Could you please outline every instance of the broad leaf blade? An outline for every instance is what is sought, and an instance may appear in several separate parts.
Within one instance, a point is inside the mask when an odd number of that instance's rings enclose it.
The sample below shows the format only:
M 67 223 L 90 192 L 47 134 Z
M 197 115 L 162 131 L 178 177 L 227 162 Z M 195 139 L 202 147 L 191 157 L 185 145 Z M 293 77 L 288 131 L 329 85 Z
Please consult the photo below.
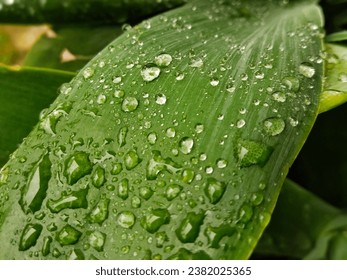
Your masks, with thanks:
M 78 191 L 88 188 L 87 204 L 66 204 L 62 210 L 66 218 L 62 220 L 60 214 L 46 215 L 42 222 L 54 222 L 60 232 L 70 231 L 73 248 L 83 251 L 86 258 L 94 257 L 115 259 L 148 258 L 218 258 L 236 259 L 248 257 L 269 220 L 281 186 L 289 167 L 306 139 L 317 114 L 322 81 L 322 64 L 319 56 L 322 46 L 320 28 L 322 24 L 320 9 L 312 2 L 296 2 L 285 5 L 282 1 L 275 2 L 244 1 L 241 6 L 228 0 L 222 3 L 206 0 L 196 2 L 152 19 L 134 28 L 118 38 L 86 66 L 72 82 L 69 94 L 62 94 L 46 114 L 44 124 L 54 116 L 57 110 L 66 112 L 54 125 L 51 131 L 40 124 L 17 151 L 15 156 L 2 170 L 3 190 L 10 189 L 13 182 L 21 182 L 22 189 L 9 193 L 11 203 L 5 202 L 2 211 L 6 213 L 0 233 L 0 238 L 3 249 L 2 258 L 30 258 L 26 251 L 18 251 L 18 246 L 6 242 L 9 233 L 17 229 L 25 235 L 29 228 L 38 231 L 41 222 L 24 226 L 26 219 L 37 212 L 53 213 L 61 211 L 51 204 L 65 198 L 67 189 Z M 52 177 L 43 179 L 42 190 L 31 202 L 28 195 L 33 177 L 41 169 Z M 69 256 L 69 249 L 63 246 L 67 241 L 57 237 L 53 246 L 65 254 L 46 256 L 50 258 Z M 43 230 L 30 246 L 40 248 L 51 233 Z M 94 214 L 102 201 L 104 216 L 97 218 Z M 17 160 L 29 151 L 31 156 L 24 165 Z M 14 214 L 19 224 L 9 224 Z M 23 172 L 19 174 L 12 172 L 19 167 Z M 96 248 L 95 239 L 104 246 Z
M 31 69 L 12 70 L 8 68 L 0 67 L 0 121 L 0 167 L 8 161 L 8 157 L 11 152 L 15 151 L 18 146 L 24 137 L 28 135 L 38 121 L 41 110 L 48 107 L 56 98 L 58 89 L 61 84 L 70 80 L 74 76 L 67 72 L 58 72 L 45 70 Z

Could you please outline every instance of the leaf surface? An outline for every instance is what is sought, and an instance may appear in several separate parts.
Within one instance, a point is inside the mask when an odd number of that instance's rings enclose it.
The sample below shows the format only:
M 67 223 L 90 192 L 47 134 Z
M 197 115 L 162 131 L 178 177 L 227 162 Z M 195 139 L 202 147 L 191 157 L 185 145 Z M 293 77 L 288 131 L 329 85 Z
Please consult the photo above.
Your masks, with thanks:
M 296 1 L 285 5 L 282 1 L 244 1 L 240 4 L 232 1 L 217 2 L 205 0 L 190 3 L 180 8 L 153 18 L 127 31 L 96 56 L 72 81 L 68 90 L 62 93 L 43 117 L 40 123 L 1 171 L 2 192 L 9 197 L 0 210 L 4 213 L 0 233 L 2 247 L 1 258 L 68 258 L 75 255 L 77 249 L 86 258 L 131 259 L 149 258 L 154 259 L 239 259 L 248 258 L 269 220 L 283 181 L 289 168 L 304 142 L 317 115 L 322 82 L 322 65 L 319 54 L 322 49 L 322 15 L 314 2 Z M 40 251 L 46 240 L 52 240 L 52 250 L 45 254 L 31 255 L 30 250 Z M 17 242 L 7 242 L 7 236 L 20 231 Z M 29 229 L 34 235 L 29 246 L 25 240 Z M 27 218 L 37 216 L 42 218 L 26 225 Z M 23 155 L 31 153 L 24 165 L 20 161 Z M 41 230 L 42 224 L 51 226 Z M 18 189 L 12 190 L 18 181 Z

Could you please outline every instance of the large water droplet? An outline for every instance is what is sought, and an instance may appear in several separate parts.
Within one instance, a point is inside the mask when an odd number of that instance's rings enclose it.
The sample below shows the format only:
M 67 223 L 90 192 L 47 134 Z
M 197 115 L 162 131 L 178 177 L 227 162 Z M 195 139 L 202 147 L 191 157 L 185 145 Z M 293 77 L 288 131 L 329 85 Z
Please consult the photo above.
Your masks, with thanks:
M 121 107 L 124 112 L 132 112 L 136 110 L 139 104 L 138 100 L 134 97 L 130 97 L 132 96 L 124 98 L 123 102 Z
M 128 128 L 127 127 L 123 127 L 119 130 L 118 137 L 118 143 L 120 147 L 123 147 L 126 143 L 126 139 L 128 131 Z
M 146 200 L 147 200 L 153 195 L 153 191 L 148 187 L 141 187 L 139 191 L 140 196 Z
M 60 198 L 56 200 L 49 199 L 47 203 L 47 207 L 49 208 L 52 213 L 57 213 L 65 209 L 73 209 L 82 208 L 86 209 L 88 206 L 87 196 L 88 192 L 88 188 L 85 188 L 80 190 L 74 191 L 68 194 L 64 193 L 62 194 L 61 198 Z
M 192 150 L 194 145 L 194 141 L 193 139 L 188 137 L 183 137 L 179 143 L 179 147 L 180 151 L 184 154 L 190 154 Z
M 142 225 L 144 229 L 151 233 L 154 233 L 159 230 L 160 227 L 165 224 L 168 224 L 170 220 L 170 215 L 168 211 L 169 210 L 163 209 L 152 209 L 149 214 L 145 216 L 141 219 L 141 225 Z
M 195 177 L 195 172 L 191 169 L 183 169 L 181 175 L 181 180 L 186 183 L 191 183 Z
M 102 232 L 98 231 L 92 231 L 94 232 L 89 232 L 88 237 L 88 241 L 89 245 L 95 249 L 95 250 L 99 252 L 103 251 L 104 246 L 106 237 L 106 234 Z
M 156 143 L 157 139 L 157 135 L 154 133 L 150 133 L 149 135 L 148 133 L 147 139 L 150 144 L 153 145 Z
M 96 188 L 100 188 L 104 184 L 106 180 L 105 175 L 105 169 L 100 166 L 97 166 L 94 171 L 92 177 L 92 183 Z
M 70 225 L 65 225 L 58 233 L 56 237 L 56 239 L 59 243 L 59 244 L 63 246 L 68 245 L 76 244 L 79 240 L 82 234 L 82 233 Z
M 198 236 L 200 232 L 200 228 L 202 224 L 205 217 L 204 213 L 199 213 L 191 212 L 187 214 L 187 215 L 183 220 L 180 225 L 176 230 L 176 234 L 179 240 L 184 243 L 191 243 L 195 241 Z
M 107 219 L 108 215 L 108 209 L 110 201 L 111 200 L 105 197 L 102 197 L 94 208 L 89 214 L 88 216 L 88 220 L 92 223 L 97 223 L 100 225 Z
M 280 134 L 281 133 L 282 133 L 285 128 L 285 123 L 283 119 L 274 117 L 273 118 L 269 118 L 264 121 L 263 123 L 264 129 L 267 134 L 271 136 L 275 136 Z
M 152 81 L 157 78 L 159 77 L 160 73 L 160 68 L 153 66 L 145 66 L 141 71 L 141 75 L 144 81 L 148 82 Z
M 248 140 L 240 140 L 237 145 L 235 151 L 235 156 L 238 160 L 240 165 L 240 167 L 248 167 L 254 165 L 264 166 L 267 162 L 272 154 L 273 148 L 270 147 L 260 142 Z
M 215 204 L 220 201 L 226 189 L 226 184 L 217 180 L 214 178 L 209 178 L 208 177 L 207 182 L 205 185 L 205 193 L 206 195 L 209 199 L 212 204 Z
M 229 225 L 220 225 L 222 226 L 214 227 L 208 226 L 205 230 L 204 234 L 205 234 L 208 239 L 208 243 L 210 247 L 217 249 L 220 247 L 220 244 L 219 244 L 223 237 L 227 236 L 231 236 L 235 233 L 236 229 Z
M 167 101 L 167 99 L 165 95 L 164 94 L 160 94 L 156 96 L 156 103 L 159 105 L 165 105 Z
M 24 212 L 27 213 L 31 211 L 33 213 L 41 209 L 42 203 L 46 196 L 48 187 L 49 180 L 51 179 L 51 162 L 49 158 L 49 153 L 45 153 L 41 158 L 35 165 L 24 188 L 22 189 L 21 193 L 21 197 L 19 202 Z
M 177 184 L 172 184 L 168 186 L 165 193 L 165 197 L 170 201 L 176 198 L 179 194 L 182 191 L 183 187 Z
M 129 194 L 129 183 L 128 179 L 125 178 L 121 180 L 118 186 L 118 196 L 124 200 L 128 198 Z
M 299 69 L 299 73 L 304 76 L 308 78 L 312 78 L 313 77 L 315 73 L 315 68 L 314 70 L 313 66 L 308 63 L 302 63 L 301 65 L 300 63 Z
M 172 56 L 169 54 L 161 54 L 155 57 L 155 64 L 160 67 L 165 67 L 170 65 L 172 61 Z
M 87 175 L 91 173 L 93 165 L 92 164 L 89 159 L 89 154 L 88 154 L 84 152 L 76 152 L 65 161 L 65 166 L 64 175 L 66 176 L 68 184 L 72 185 L 76 183 L 78 180 Z
M 35 246 L 38 239 L 41 233 L 43 228 L 42 225 L 38 224 L 27 224 L 24 229 L 20 238 L 19 246 L 19 250 L 21 251 L 25 251 L 34 246 Z
M 133 227 L 135 223 L 136 219 L 134 214 L 132 212 L 128 211 L 122 211 L 118 216 L 117 221 L 120 226 L 124 228 L 129 229 Z
M 136 167 L 141 161 L 141 160 L 138 155 L 136 151 L 134 150 L 132 150 L 125 154 L 124 159 L 124 163 L 127 170 L 130 170 Z

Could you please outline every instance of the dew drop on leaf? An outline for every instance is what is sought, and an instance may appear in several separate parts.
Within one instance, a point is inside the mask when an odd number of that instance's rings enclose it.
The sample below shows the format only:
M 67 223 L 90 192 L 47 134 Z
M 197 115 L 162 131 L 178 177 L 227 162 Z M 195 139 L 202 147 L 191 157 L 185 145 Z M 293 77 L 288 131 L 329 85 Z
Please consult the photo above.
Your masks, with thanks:
M 190 154 L 192 150 L 194 145 L 194 141 L 193 139 L 188 137 L 183 137 L 179 143 L 179 150 L 184 154 Z
M 155 64 L 160 67 L 165 67 L 170 65 L 172 61 L 172 56 L 169 54 L 161 54 L 155 57 Z
M 70 225 L 66 225 L 59 231 L 56 237 L 56 239 L 59 243 L 62 246 L 76 244 L 80 238 L 82 234 L 82 233 Z
M 315 72 L 315 70 L 313 66 L 312 66 L 308 63 L 301 63 L 299 67 L 299 73 L 304 76 L 308 78 L 312 78 L 314 76 Z
M 76 152 L 65 161 L 65 166 L 64 175 L 66 176 L 68 184 L 72 185 L 76 183 L 78 180 L 87 175 L 91 173 L 93 165 L 92 164 L 89 159 L 89 154 L 88 154 L 84 152 Z
M 117 220 L 118 224 L 123 228 L 129 229 L 133 227 L 135 223 L 136 217 L 135 219 L 135 215 L 132 212 L 128 211 L 123 211 L 118 215 Z
M 103 251 L 104 246 L 106 237 L 106 234 L 102 232 L 98 231 L 93 231 L 88 234 L 88 241 L 89 245 L 97 251 L 99 252 Z
M 136 110 L 139 104 L 138 100 L 134 97 L 126 97 L 123 101 L 121 107 L 124 112 L 132 112 Z
M 38 239 L 41 233 L 43 228 L 42 225 L 38 224 L 27 224 L 24 228 L 22 234 L 20 238 L 19 246 L 19 250 L 21 251 L 25 251 L 34 246 L 35 246 Z
M 285 128 L 285 123 L 283 119 L 274 117 L 273 118 L 269 118 L 264 121 L 263 124 L 264 129 L 267 134 L 271 136 L 275 136 L 281 134 Z
M 238 160 L 240 165 L 240 167 L 248 167 L 254 165 L 264 166 L 267 162 L 272 154 L 273 148 L 270 147 L 260 142 L 249 140 L 240 140 L 237 145 L 235 149 L 235 156 Z
M 149 82 L 153 81 L 154 80 L 159 77 L 161 71 L 160 68 L 153 66 L 145 66 L 141 71 L 141 75 L 144 81 Z
M 223 182 L 221 182 L 213 178 L 208 178 L 206 185 L 205 183 L 205 188 L 204 190 L 206 195 L 209 199 L 212 204 L 215 204 L 220 201 L 226 189 L 226 184 Z
M 159 209 L 154 209 L 152 210 L 146 215 L 141 219 L 141 223 L 142 227 L 150 233 L 154 233 L 158 231 L 162 225 L 167 224 L 169 223 L 170 219 L 170 215 L 167 209 L 157 208 Z
M 199 212 L 201 213 L 189 212 L 183 220 L 175 232 L 179 240 L 184 243 L 191 243 L 195 241 L 198 236 L 200 232 L 200 228 L 202 224 L 205 217 L 205 213 Z
M 170 201 L 174 199 L 179 195 L 183 188 L 183 187 L 177 184 L 170 184 L 166 189 L 165 196 L 168 201 Z
M 61 197 L 56 200 L 49 199 L 47 203 L 47 206 L 52 213 L 57 213 L 65 209 L 73 209 L 84 208 L 84 209 L 88 207 L 87 195 L 88 193 L 88 188 L 84 188 L 70 193 L 69 194 L 63 193 Z

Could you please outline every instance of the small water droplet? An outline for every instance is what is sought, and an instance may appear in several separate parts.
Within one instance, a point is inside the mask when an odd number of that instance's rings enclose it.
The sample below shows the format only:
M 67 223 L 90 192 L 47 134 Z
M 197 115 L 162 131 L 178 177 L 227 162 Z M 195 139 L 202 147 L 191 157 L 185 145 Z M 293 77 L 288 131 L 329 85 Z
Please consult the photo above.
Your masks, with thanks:
M 43 228 L 42 225 L 38 224 L 27 224 L 24 228 L 22 234 L 20 238 L 19 247 L 19 251 L 25 251 L 34 246 L 35 246 L 38 239 L 41 233 Z
M 158 231 L 161 226 L 165 224 L 168 224 L 170 220 L 170 215 L 167 209 L 163 209 L 159 208 L 158 209 L 154 209 L 150 211 L 150 213 L 145 216 L 141 219 L 141 223 L 142 227 L 150 233 L 154 233 Z
M 213 178 L 208 178 L 207 182 L 205 185 L 205 193 L 206 195 L 209 199 L 212 204 L 214 204 L 218 203 L 221 199 L 226 189 L 226 184 L 217 180 Z
M 89 245 L 99 252 L 103 251 L 104 246 L 106 238 L 106 234 L 102 232 L 98 231 L 88 232 L 88 241 Z
M 166 197 L 168 201 L 170 201 L 174 199 L 179 195 L 183 188 L 183 187 L 177 184 L 172 184 L 168 186 L 165 193 L 165 197 Z
M 253 141 L 249 140 L 240 140 L 235 150 L 235 156 L 238 160 L 240 165 L 240 167 L 248 167 L 254 165 L 264 166 L 267 162 L 272 154 L 273 148 L 270 147 L 260 142 Z
M 285 123 L 283 119 L 274 117 L 272 118 L 270 118 L 266 119 L 263 123 L 264 129 L 267 134 L 271 136 L 275 136 L 281 134 L 285 128 Z
M 214 170 L 212 166 L 207 166 L 205 169 L 206 174 L 212 174 Z
M 135 196 L 133 196 L 131 200 L 131 206 L 134 208 L 140 208 L 141 206 L 141 201 L 139 197 Z
M 128 179 L 125 178 L 121 180 L 118 186 L 118 197 L 119 197 L 124 200 L 128 198 L 129 194 L 129 183 Z
M 216 86 L 219 84 L 219 80 L 217 78 L 213 78 L 212 80 L 211 78 L 210 84 L 215 87 Z
M 280 102 L 282 103 L 286 101 L 286 97 L 285 93 L 281 92 L 280 93 L 279 91 L 274 93 L 273 92 L 272 97 L 275 101 Z
M 65 83 L 61 85 L 59 89 L 60 94 L 67 95 L 69 95 L 72 90 L 72 88 L 70 84 L 69 83 Z
M 195 176 L 195 172 L 191 169 L 183 169 L 181 175 L 181 180 L 186 183 L 190 183 L 189 184 L 193 181 Z
M 167 99 L 165 95 L 164 94 L 160 94 L 156 96 L 156 103 L 159 105 L 165 105 L 167 101 Z
M 161 71 L 160 68 L 153 66 L 145 66 L 141 71 L 141 75 L 144 81 L 149 82 L 153 81 L 154 80 L 159 77 Z
M 197 124 L 196 124 L 195 128 L 195 132 L 198 134 L 202 133 L 204 130 L 204 125 L 200 123 L 199 123 Z
M 99 96 L 98 94 L 97 101 L 96 99 L 97 104 L 101 105 L 105 103 L 107 99 L 105 95 L 104 94 L 100 94 Z
M 177 73 L 176 76 L 176 80 L 178 81 L 182 81 L 183 80 L 185 76 L 184 73 Z
M 226 167 L 228 163 L 227 160 L 223 159 L 218 159 L 217 162 L 217 167 L 221 169 L 225 168 Z
M 291 91 L 296 92 L 298 91 L 300 87 L 300 83 L 298 78 L 297 77 L 287 76 L 282 79 L 282 83 L 286 88 L 287 89 Z
M 89 154 L 88 154 L 84 152 L 76 152 L 65 161 L 65 166 L 64 175 L 66 176 L 68 184 L 71 185 L 75 184 L 75 183 L 83 177 L 91 173 L 92 169 L 92 164 L 89 159 Z
M 82 73 L 83 77 L 86 79 L 87 79 L 91 78 L 94 74 L 94 69 L 90 68 L 92 67 L 88 67 L 84 69 Z
M 264 73 L 260 71 L 256 71 L 255 74 L 255 78 L 258 79 L 263 79 L 265 75 Z
M 122 77 L 118 76 L 114 76 L 116 77 L 113 77 L 112 81 L 114 84 L 118 84 L 121 83 L 122 79 Z
M 241 128 L 245 126 L 246 123 L 244 119 L 239 119 L 241 120 L 238 120 L 236 126 L 238 127 L 236 128 Z
M 141 187 L 139 191 L 140 196 L 146 200 L 148 200 L 153 195 L 153 191 L 148 187 Z
M 132 212 L 128 211 L 122 211 L 118 216 L 117 221 L 120 226 L 124 228 L 129 229 L 133 227 L 135 223 L 136 219 L 134 214 Z
M 228 236 L 232 236 L 235 232 L 235 228 L 229 225 L 223 225 L 225 224 L 222 225 L 217 227 L 213 227 L 209 226 L 206 228 L 204 233 L 208 240 L 208 244 L 213 248 L 217 249 L 221 246 L 219 244 L 223 237 Z
M 150 133 L 149 135 L 148 133 L 147 139 L 150 144 L 153 145 L 156 143 L 157 139 L 157 135 L 154 133 Z
M 85 258 L 84 254 L 83 253 L 80 249 L 73 249 L 69 254 L 67 259 L 70 260 L 84 260 Z
M 56 237 L 56 239 L 59 243 L 62 246 L 76 244 L 79 240 L 82 234 L 82 233 L 70 225 L 65 225 L 58 233 Z
M 128 127 L 123 127 L 119 130 L 118 137 L 118 143 L 120 147 L 123 147 L 126 143 L 126 139 L 128 131 Z
M 246 223 L 251 220 L 251 219 L 253 215 L 253 207 L 248 204 L 244 204 L 240 209 L 239 213 L 239 217 L 240 221 Z
M 100 166 L 97 166 L 94 171 L 92 177 L 92 184 L 97 188 L 99 188 L 103 186 L 106 180 L 105 175 L 105 169 Z
M 242 81 L 247 81 L 248 79 L 248 75 L 246 73 L 242 73 L 240 77 Z
M 192 150 L 194 145 L 194 141 L 193 139 L 188 137 L 183 137 L 179 143 L 179 150 L 184 154 L 190 154 Z
M 126 97 L 123 101 L 121 107 L 124 112 L 132 112 L 136 110 L 139 104 L 138 100 L 134 97 Z
M 112 168 L 111 170 L 111 174 L 114 175 L 118 175 L 123 169 L 122 164 L 120 163 L 115 163 Z
M 182 221 L 180 225 L 175 232 L 179 240 L 184 243 L 191 243 L 195 241 L 198 236 L 200 232 L 200 228 L 202 224 L 205 217 L 205 214 L 201 212 L 199 213 L 191 212 L 187 214 L 187 215 Z
M 200 58 L 194 58 L 196 59 L 192 59 L 189 65 L 190 67 L 195 68 L 201 68 L 203 65 L 204 64 L 202 59 Z
M 171 127 L 170 129 L 169 127 L 166 131 L 166 133 L 167 137 L 172 138 L 174 138 L 176 133 L 175 129 Z
M 155 64 L 160 67 L 165 67 L 170 65 L 172 61 L 172 56 L 169 54 L 161 54 L 155 57 Z
M 291 117 L 288 118 L 288 119 L 291 126 L 296 127 L 298 125 L 299 121 Z
M 124 91 L 117 89 L 114 91 L 114 95 L 116 98 L 120 98 L 124 97 L 125 93 L 124 95 Z
M 299 69 L 299 73 L 304 76 L 308 78 L 312 78 L 314 76 L 315 72 L 315 70 L 311 64 L 307 63 L 302 63 L 301 65 L 300 63 Z
M 41 251 L 43 256 L 47 256 L 50 253 L 51 249 L 51 244 L 53 240 L 52 237 L 48 236 L 45 236 L 43 239 L 43 243 Z

